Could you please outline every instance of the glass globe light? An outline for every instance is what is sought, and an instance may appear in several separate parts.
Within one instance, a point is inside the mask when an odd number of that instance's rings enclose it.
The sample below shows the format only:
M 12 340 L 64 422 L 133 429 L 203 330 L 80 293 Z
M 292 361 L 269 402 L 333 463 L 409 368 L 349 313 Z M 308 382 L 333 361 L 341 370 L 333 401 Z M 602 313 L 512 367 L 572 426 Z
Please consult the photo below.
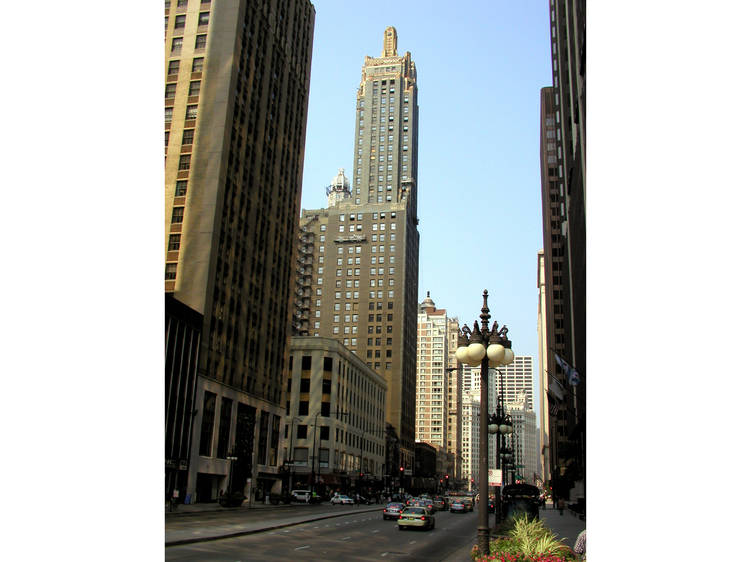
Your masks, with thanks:
M 460 346 L 462 347 L 458 347 L 455 353 L 456 359 L 461 363 L 466 363 L 467 361 L 467 356 L 468 348 L 465 346 Z
M 505 350 L 503 359 L 501 363 L 503 365 L 508 365 L 512 363 L 514 359 L 514 352 L 509 348 L 505 349 Z
M 479 364 L 485 356 L 486 352 L 484 345 L 481 343 L 476 342 L 470 344 L 467 349 L 467 355 L 471 362 L 476 363 L 476 365 L 471 366 L 475 366 Z
M 497 424 L 496 424 L 493 423 L 488 425 L 488 433 L 491 434 L 495 434 L 498 432 L 498 428 L 499 429 Z
M 500 344 L 493 343 L 488 346 L 487 351 L 487 355 L 489 362 L 489 367 L 497 367 L 503 364 L 502 362 L 504 358 L 505 352 L 505 348 Z

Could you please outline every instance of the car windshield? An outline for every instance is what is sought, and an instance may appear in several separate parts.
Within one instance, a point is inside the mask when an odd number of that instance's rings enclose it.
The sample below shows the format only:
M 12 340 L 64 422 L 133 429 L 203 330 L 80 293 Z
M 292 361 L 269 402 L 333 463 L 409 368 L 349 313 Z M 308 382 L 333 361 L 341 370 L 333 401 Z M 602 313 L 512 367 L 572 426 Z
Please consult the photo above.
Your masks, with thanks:
M 403 506 L 403 504 L 397 503 L 391 503 L 386 506 L 389 508 L 394 508 L 401 509 Z
M 411 514 L 424 515 L 425 513 L 425 509 L 420 507 L 410 507 L 405 510 L 404 511 L 405 514 Z

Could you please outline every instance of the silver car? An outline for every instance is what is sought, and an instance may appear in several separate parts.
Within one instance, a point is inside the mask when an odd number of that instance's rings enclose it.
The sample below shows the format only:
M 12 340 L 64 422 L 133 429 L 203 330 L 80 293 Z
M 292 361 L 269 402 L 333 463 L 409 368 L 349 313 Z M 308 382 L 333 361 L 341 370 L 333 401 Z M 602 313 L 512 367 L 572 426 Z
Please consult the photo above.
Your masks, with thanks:
M 396 502 L 391 503 L 387 504 L 383 511 L 383 520 L 392 519 L 398 519 L 402 512 L 404 508 L 404 504 Z

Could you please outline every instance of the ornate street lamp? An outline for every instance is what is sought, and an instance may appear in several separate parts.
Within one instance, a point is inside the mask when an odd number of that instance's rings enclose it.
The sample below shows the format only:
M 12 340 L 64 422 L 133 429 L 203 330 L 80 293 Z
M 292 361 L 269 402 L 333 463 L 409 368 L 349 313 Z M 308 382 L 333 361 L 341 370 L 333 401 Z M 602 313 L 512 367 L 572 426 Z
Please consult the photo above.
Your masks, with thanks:
M 496 367 L 510 364 L 514 358 L 510 342 L 507 338 L 507 326 L 499 330 L 495 321 L 490 330 L 488 326 L 491 316 L 487 305 L 488 291 L 483 291 L 483 305 L 480 316 L 482 328 L 475 320 L 473 332 L 464 324 L 458 338 L 457 361 L 473 367 L 480 366 L 480 442 L 479 477 L 479 522 L 477 531 L 479 555 L 489 555 L 488 486 L 488 381 L 488 367 Z

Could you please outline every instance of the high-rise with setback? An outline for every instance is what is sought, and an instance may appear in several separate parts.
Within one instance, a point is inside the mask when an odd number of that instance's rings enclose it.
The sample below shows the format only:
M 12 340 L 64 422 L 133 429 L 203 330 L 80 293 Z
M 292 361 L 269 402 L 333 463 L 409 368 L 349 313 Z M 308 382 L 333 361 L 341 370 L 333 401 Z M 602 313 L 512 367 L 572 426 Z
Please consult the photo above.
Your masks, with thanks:
M 388 441 L 386 474 L 398 474 L 400 466 L 411 470 L 414 461 L 419 235 L 417 228 L 417 144 L 418 116 L 416 68 L 409 52 L 398 56 L 396 30 L 389 26 L 385 31 L 381 57 L 365 57 L 355 103 L 354 171 L 351 184 L 341 169 L 328 188 L 328 208 L 303 211 L 300 221 L 301 233 L 295 318 L 295 328 L 299 333 L 338 339 L 387 381 L 386 427 L 383 431 L 396 438 L 396 442 Z
M 291 290 L 296 252 L 315 10 L 309 0 L 167 0 L 165 7 L 165 292 L 202 316 L 194 423 L 186 493 L 202 502 L 215 499 L 220 489 L 228 490 L 230 462 L 226 453 L 234 449 L 233 483 L 242 488 L 247 478 L 266 491 L 278 482 L 280 420 L 284 412 L 281 404 L 291 318 Z

